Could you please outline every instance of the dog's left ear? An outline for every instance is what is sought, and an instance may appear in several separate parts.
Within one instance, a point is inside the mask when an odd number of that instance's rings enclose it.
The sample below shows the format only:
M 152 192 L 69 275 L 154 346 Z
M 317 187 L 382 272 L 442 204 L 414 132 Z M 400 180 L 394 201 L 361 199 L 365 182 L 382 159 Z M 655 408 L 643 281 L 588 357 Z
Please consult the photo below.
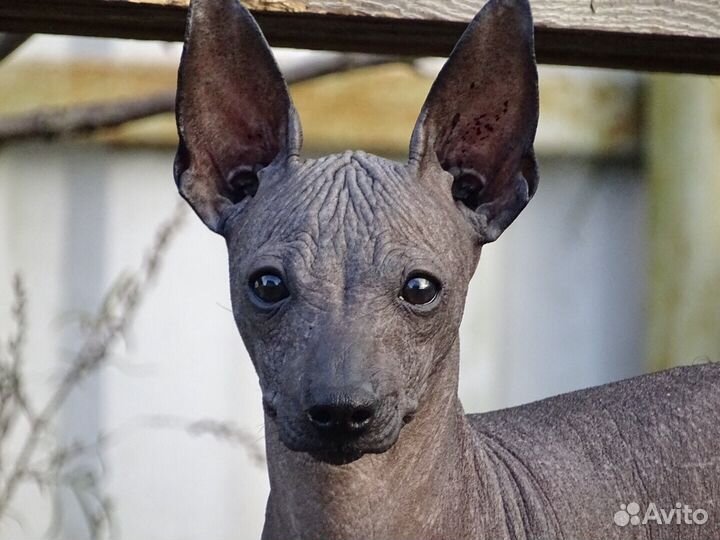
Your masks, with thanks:
M 431 175 L 439 166 L 452 175 L 452 196 L 463 205 L 461 209 L 474 224 L 481 243 L 494 241 L 523 209 L 537 188 L 538 176 L 533 146 L 538 119 L 538 98 L 537 73 L 534 55 L 533 23 L 528 0 L 490 0 L 466 29 L 432 87 L 413 132 L 410 150 L 410 164 L 418 167 L 420 176 Z

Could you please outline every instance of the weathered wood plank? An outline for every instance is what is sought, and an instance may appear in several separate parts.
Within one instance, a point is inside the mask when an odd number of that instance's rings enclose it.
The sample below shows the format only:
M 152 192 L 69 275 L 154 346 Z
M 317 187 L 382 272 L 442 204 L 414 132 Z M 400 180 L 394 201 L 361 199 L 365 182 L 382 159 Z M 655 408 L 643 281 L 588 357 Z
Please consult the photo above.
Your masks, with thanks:
M 534 0 L 533 5 L 537 26 L 537 53 L 540 62 L 683 72 L 720 73 L 720 0 Z M 249 0 L 244 3 L 253 10 L 273 45 L 284 46 L 415 55 L 446 55 L 471 17 L 483 4 L 482 0 Z M 182 38 L 187 0 L 32 0 L 3 0 L 0 4 L 0 31 L 60 33 L 145 39 L 177 40 Z

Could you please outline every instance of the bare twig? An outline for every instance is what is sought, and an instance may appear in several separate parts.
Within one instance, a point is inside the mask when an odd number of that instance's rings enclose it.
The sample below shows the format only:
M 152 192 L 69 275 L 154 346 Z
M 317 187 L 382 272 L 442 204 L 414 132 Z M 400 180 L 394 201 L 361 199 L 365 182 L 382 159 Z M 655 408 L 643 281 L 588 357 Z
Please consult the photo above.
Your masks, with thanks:
M 34 414 L 28 398 L 21 383 L 22 375 L 23 358 L 22 354 L 27 334 L 27 296 L 24 284 L 20 275 L 16 274 L 13 280 L 13 286 L 15 301 L 12 311 L 12 315 L 16 323 L 16 334 L 9 340 L 8 347 L 8 352 L 10 360 L 10 368 L 13 375 L 13 384 L 12 388 L 14 398 L 22 410 L 28 418 L 32 418 Z
M 238 445 L 244 449 L 256 466 L 265 467 L 265 458 L 263 448 L 258 440 L 263 438 L 254 437 L 252 433 L 233 422 L 210 419 L 189 420 L 181 417 L 165 415 L 156 415 L 143 418 L 145 425 L 156 428 L 166 428 L 181 430 L 195 437 L 208 435 L 225 442 Z
M 107 295 L 92 325 L 92 329 L 67 370 L 43 407 L 36 412 L 32 411 L 29 406 L 25 409 L 30 425 L 28 432 L 24 437 L 14 461 L 0 470 L 0 521 L 5 515 L 20 483 L 27 479 L 38 481 L 53 475 L 44 475 L 32 465 L 40 443 L 57 413 L 69 395 L 87 376 L 96 371 L 109 358 L 111 349 L 117 341 L 123 337 L 134 318 L 145 291 L 155 278 L 170 241 L 186 214 L 184 206 L 178 206 L 172 217 L 160 227 L 151 250 L 136 273 L 125 277 Z M 8 343 L 10 361 L 2 364 L 4 373 L 8 372 L 14 382 L 12 396 L 17 403 L 22 404 L 22 378 L 20 369 L 22 364 L 20 353 L 25 336 L 25 293 L 21 280 L 15 279 L 15 304 L 13 314 L 18 330 Z M 104 525 L 96 522 L 107 513 L 109 507 L 103 503 L 97 513 L 92 513 L 91 531 L 98 532 Z M 64 454 L 59 454 L 59 458 L 52 461 L 51 471 L 57 471 L 62 467 Z M 8 400 L 11 405 L 13 400 L 3 399 L 3 407 L 7 408 Z M 0 445 L 8 439 L 0 433 Z
M 9 338 L 7 344 L 7 354 L 8 358 L 6 362 L 0 362 L 0 442 L 7 440 L 13 427 L 23 414 L 31 421 L 34 415 L 23 386 L 22 372 L 23 362 L 22 352 L 27 332 L 26 293 L 22 277 L 18 274 L 13 277 L 13 295 L 14 299 L 11 311 L 12 318 L 15 323 L 15 331 Z M 0 465 L 2 465 L 2 453 L 0 453 Z
M 0 118 L 0 143 L 38 138 L 49 140 L 78 135 L 86 135 L 101 129 L 116 127 L 128 122 L 175 111 L 175 90 L 149 96 L 127 100 L 74 106 L 67 108 L 53 108 L 15 115 Z M 400 57 L 354 54 L 339 54 L 298 65 L 286 71 L 285 77 L 288 84 L 300 83 L 314 78 L 355 69 L 388 63 L 405 61 Z
M 0 142 L 38 138 L 49 140 L 68 136 L 88 134 L 99 129 L 116 127 L 128 122 L 168 112 L 173 109 L 175 100 L 174 93 L 168 92 L 138 99 L 120 101 L 109 103 L 84 105 L 67 108 L 52 108 L 0 118 Z

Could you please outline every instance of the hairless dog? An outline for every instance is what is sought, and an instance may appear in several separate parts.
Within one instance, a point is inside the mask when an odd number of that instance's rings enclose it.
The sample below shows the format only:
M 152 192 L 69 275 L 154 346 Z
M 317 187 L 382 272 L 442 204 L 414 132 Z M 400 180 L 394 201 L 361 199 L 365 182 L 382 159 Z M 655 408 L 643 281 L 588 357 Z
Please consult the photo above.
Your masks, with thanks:
M 301 126 L 283 78 L 254 19 L 236 0 L 193 0 L 179 74 L 177 120 L 180 139 L 174 173 L 180 192 L 208 227 L 227 240 L 233 315 L 258 375 L 263 397 L 270 486 L 263 539 L 623 540 L 628 539 L 719 540 L 720 531 L 720 365 L 708 364 L 669 370 L 487 414 L 465 415 L 458 397 L 458 333 L 468 285 L 484 244 L 495 240 L 527 204 L 539 184 L 533 144 L 538 119 L 538 91 L 531 12 L 527 0 L 491 0 L 471 22 L 434 83 L 414 129 L 407 164 L 353 150 L 312 160 L 300 158 Z

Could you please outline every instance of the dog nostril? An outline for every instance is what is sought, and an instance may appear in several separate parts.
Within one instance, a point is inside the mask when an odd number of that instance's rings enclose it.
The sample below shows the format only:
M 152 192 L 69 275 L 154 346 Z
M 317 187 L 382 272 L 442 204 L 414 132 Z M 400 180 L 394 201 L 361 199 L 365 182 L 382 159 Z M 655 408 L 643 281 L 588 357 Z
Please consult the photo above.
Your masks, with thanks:
M 349 418 L 351 427 L 356 429 L 363 427 L 368 424 L 371 419 L 373 415 L 373 410 L 368 407 L 361 407 L 356 409 L 351 413 Z
M 312 406 L 307 412 L 308 419 L 314 424 L 319 427 L 329 427 L 333 425 L 336 418 L 332 406 Z
M 357 434 L 369 426 L 376 410 L 371 406 L 351 406 L 344 404 L 334 405 L 318 405 L 310 407 L 306 412 L 308 420 L 317 428 L 324 431 L 333 431 L 339 434 L 343 432 L 347 434 Z

